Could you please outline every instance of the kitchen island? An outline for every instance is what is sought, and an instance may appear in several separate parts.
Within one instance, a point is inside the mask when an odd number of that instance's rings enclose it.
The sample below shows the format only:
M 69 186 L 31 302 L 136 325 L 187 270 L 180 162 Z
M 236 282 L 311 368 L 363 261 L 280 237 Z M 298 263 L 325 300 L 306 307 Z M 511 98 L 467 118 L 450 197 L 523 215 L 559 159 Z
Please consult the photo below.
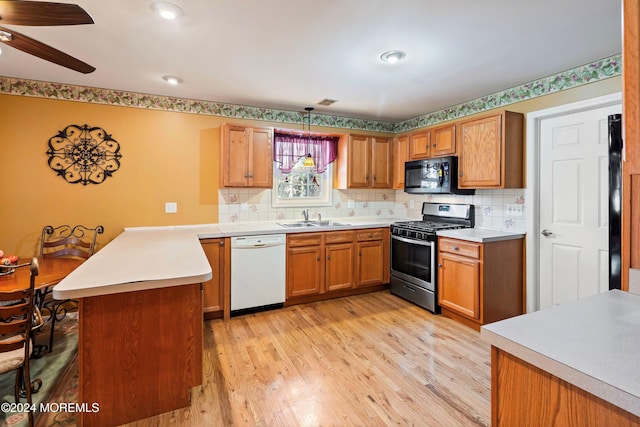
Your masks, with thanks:
M 640 358 L 640 295 L 614 290 L 577 301 L 490 324 L 481 327 L 481 336 L 492 345 L 492 425 L 599 425 L 640 426 L 640 372 L 638 365 Z
M 190 402 L 190 389 L 202 383 L 203 328 L 201 283 L 211 278 L 212 272 L 195 233 L 186 230 L 164 229 L 151 232 L 125 232 L 95 254 L 54 288 L 53 295 L 56 299 L 79 299 L 79 403 L 99 405 L 99 412 L 80 412 L 80 425 L 89 426 L 118 425 L 189 406 Z

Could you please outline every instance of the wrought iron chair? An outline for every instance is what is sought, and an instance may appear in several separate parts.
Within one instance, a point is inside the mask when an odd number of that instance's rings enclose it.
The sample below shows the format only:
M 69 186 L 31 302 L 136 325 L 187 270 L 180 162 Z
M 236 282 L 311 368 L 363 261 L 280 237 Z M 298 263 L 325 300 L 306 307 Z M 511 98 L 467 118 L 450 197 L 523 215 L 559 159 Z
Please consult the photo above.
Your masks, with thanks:
M 0 291 L 0 374 L 16 370 L 15 392 L 15 402 L 19 402 L 20 395 L 23 390 L 28 404 L 32 406 L 32 393 L 37 392 L 41 383 L 38 379 L 37 388 L 31 381 L 29 367 L 29 359 L 33 348 L 32 335 L 32 329 L 36 322 L 37 308 L 34 304 L 35 292 L 34 293 L 35 279 L 39 272 L 38 258 L 33 258 L 31 262 L 15 266 L 8 266 L 0 265 L 0 272 L 10 269 L 30 266 L 30 278 L 29 287 L 15 291 Z M 28 410 L 29 425 L 33 426 L 33 412 Z
M 65 257 L 69 257 L 86 259 L 93 255 L 98 234 L 102 234 L 104 230 L 103 226 L 99 225 L 94 228 L 89 228 L 82 225 L 71 226 L 65 225 L 55 227 L 48 225 L 43 228 L 42 233 L 40 249 L 40 257 L 44 258 Z M 39 297 L 38 305 L 43 313 L 48 314 L 51 325 L 48 351 L 51 352 L 53 348 L 53 337 L 56 320 L 62 320 L 66 315 L 68 311 L 67 307 L 71 304 L 77 305 L 77 301 L 68 299 L 66 300 L 54 300 L 51 294 L 52 290 L 48 287 L 42 291 Z

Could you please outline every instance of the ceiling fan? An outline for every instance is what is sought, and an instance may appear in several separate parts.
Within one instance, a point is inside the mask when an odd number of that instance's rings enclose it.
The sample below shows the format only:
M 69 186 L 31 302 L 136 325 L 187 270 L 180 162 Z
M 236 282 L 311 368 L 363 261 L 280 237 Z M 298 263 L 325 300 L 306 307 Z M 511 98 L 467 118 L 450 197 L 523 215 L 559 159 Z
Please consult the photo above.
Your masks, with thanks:
M 78 5 L 59 3 L 35 1 L 9 0 L 0 0 L 0 24 L 36 26 L 48 26 L 93 24 L 94 22 L 90 15 Z M 54 48 L 18 32 L 0 26 L 0 42 L 22 51 L 70 69 L 86 74 L 95 71 L 95 67 Z

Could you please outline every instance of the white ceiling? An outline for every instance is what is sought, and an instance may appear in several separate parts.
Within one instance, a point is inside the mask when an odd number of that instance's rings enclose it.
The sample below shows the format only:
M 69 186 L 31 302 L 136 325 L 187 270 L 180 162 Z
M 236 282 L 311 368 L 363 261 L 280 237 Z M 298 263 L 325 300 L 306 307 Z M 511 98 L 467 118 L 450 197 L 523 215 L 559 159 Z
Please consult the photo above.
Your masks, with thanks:
M 408 119 L 598 60 L 621 52 L 621 0 L 201 0 L 174 0 L 186 13 L 178 22 L 165 21 L 152 12 L 149 0 L 81 0 L 63 2 L 80 4 L 93 18 L 96 24 L 64 27 L 5 26 L 71 54 L 98 69 L 85 76 L 0 44 L 0 75 L 169 96 L 298 111 L 312 105 L 318 113 L 396 122 Z M 379 54 L 395 48 L 407 52 L 406 60 L 393 66 L 379 62 Z M 185 81 L 177 87 L 169 86 L 160 77 L 175 74 Z M 326 97 L 338 101 L 330 107 L 314 105 Z

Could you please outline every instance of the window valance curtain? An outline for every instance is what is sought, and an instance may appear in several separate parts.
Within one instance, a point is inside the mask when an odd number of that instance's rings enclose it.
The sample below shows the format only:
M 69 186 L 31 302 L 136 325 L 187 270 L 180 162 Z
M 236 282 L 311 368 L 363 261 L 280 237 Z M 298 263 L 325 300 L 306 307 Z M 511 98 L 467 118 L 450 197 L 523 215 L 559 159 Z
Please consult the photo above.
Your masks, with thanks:
M 316 166 L 317 173 L 323 173 L 329 164 L 333 162 L 337 157 L 338 137 L 308 134 L 303 132 L 298 133 L 274 130 L 274 161 L 279 163 L 279 169 L 284 173 L 289 173 L 294 165 L 298 162 L 301 157 L 311 154 Z

